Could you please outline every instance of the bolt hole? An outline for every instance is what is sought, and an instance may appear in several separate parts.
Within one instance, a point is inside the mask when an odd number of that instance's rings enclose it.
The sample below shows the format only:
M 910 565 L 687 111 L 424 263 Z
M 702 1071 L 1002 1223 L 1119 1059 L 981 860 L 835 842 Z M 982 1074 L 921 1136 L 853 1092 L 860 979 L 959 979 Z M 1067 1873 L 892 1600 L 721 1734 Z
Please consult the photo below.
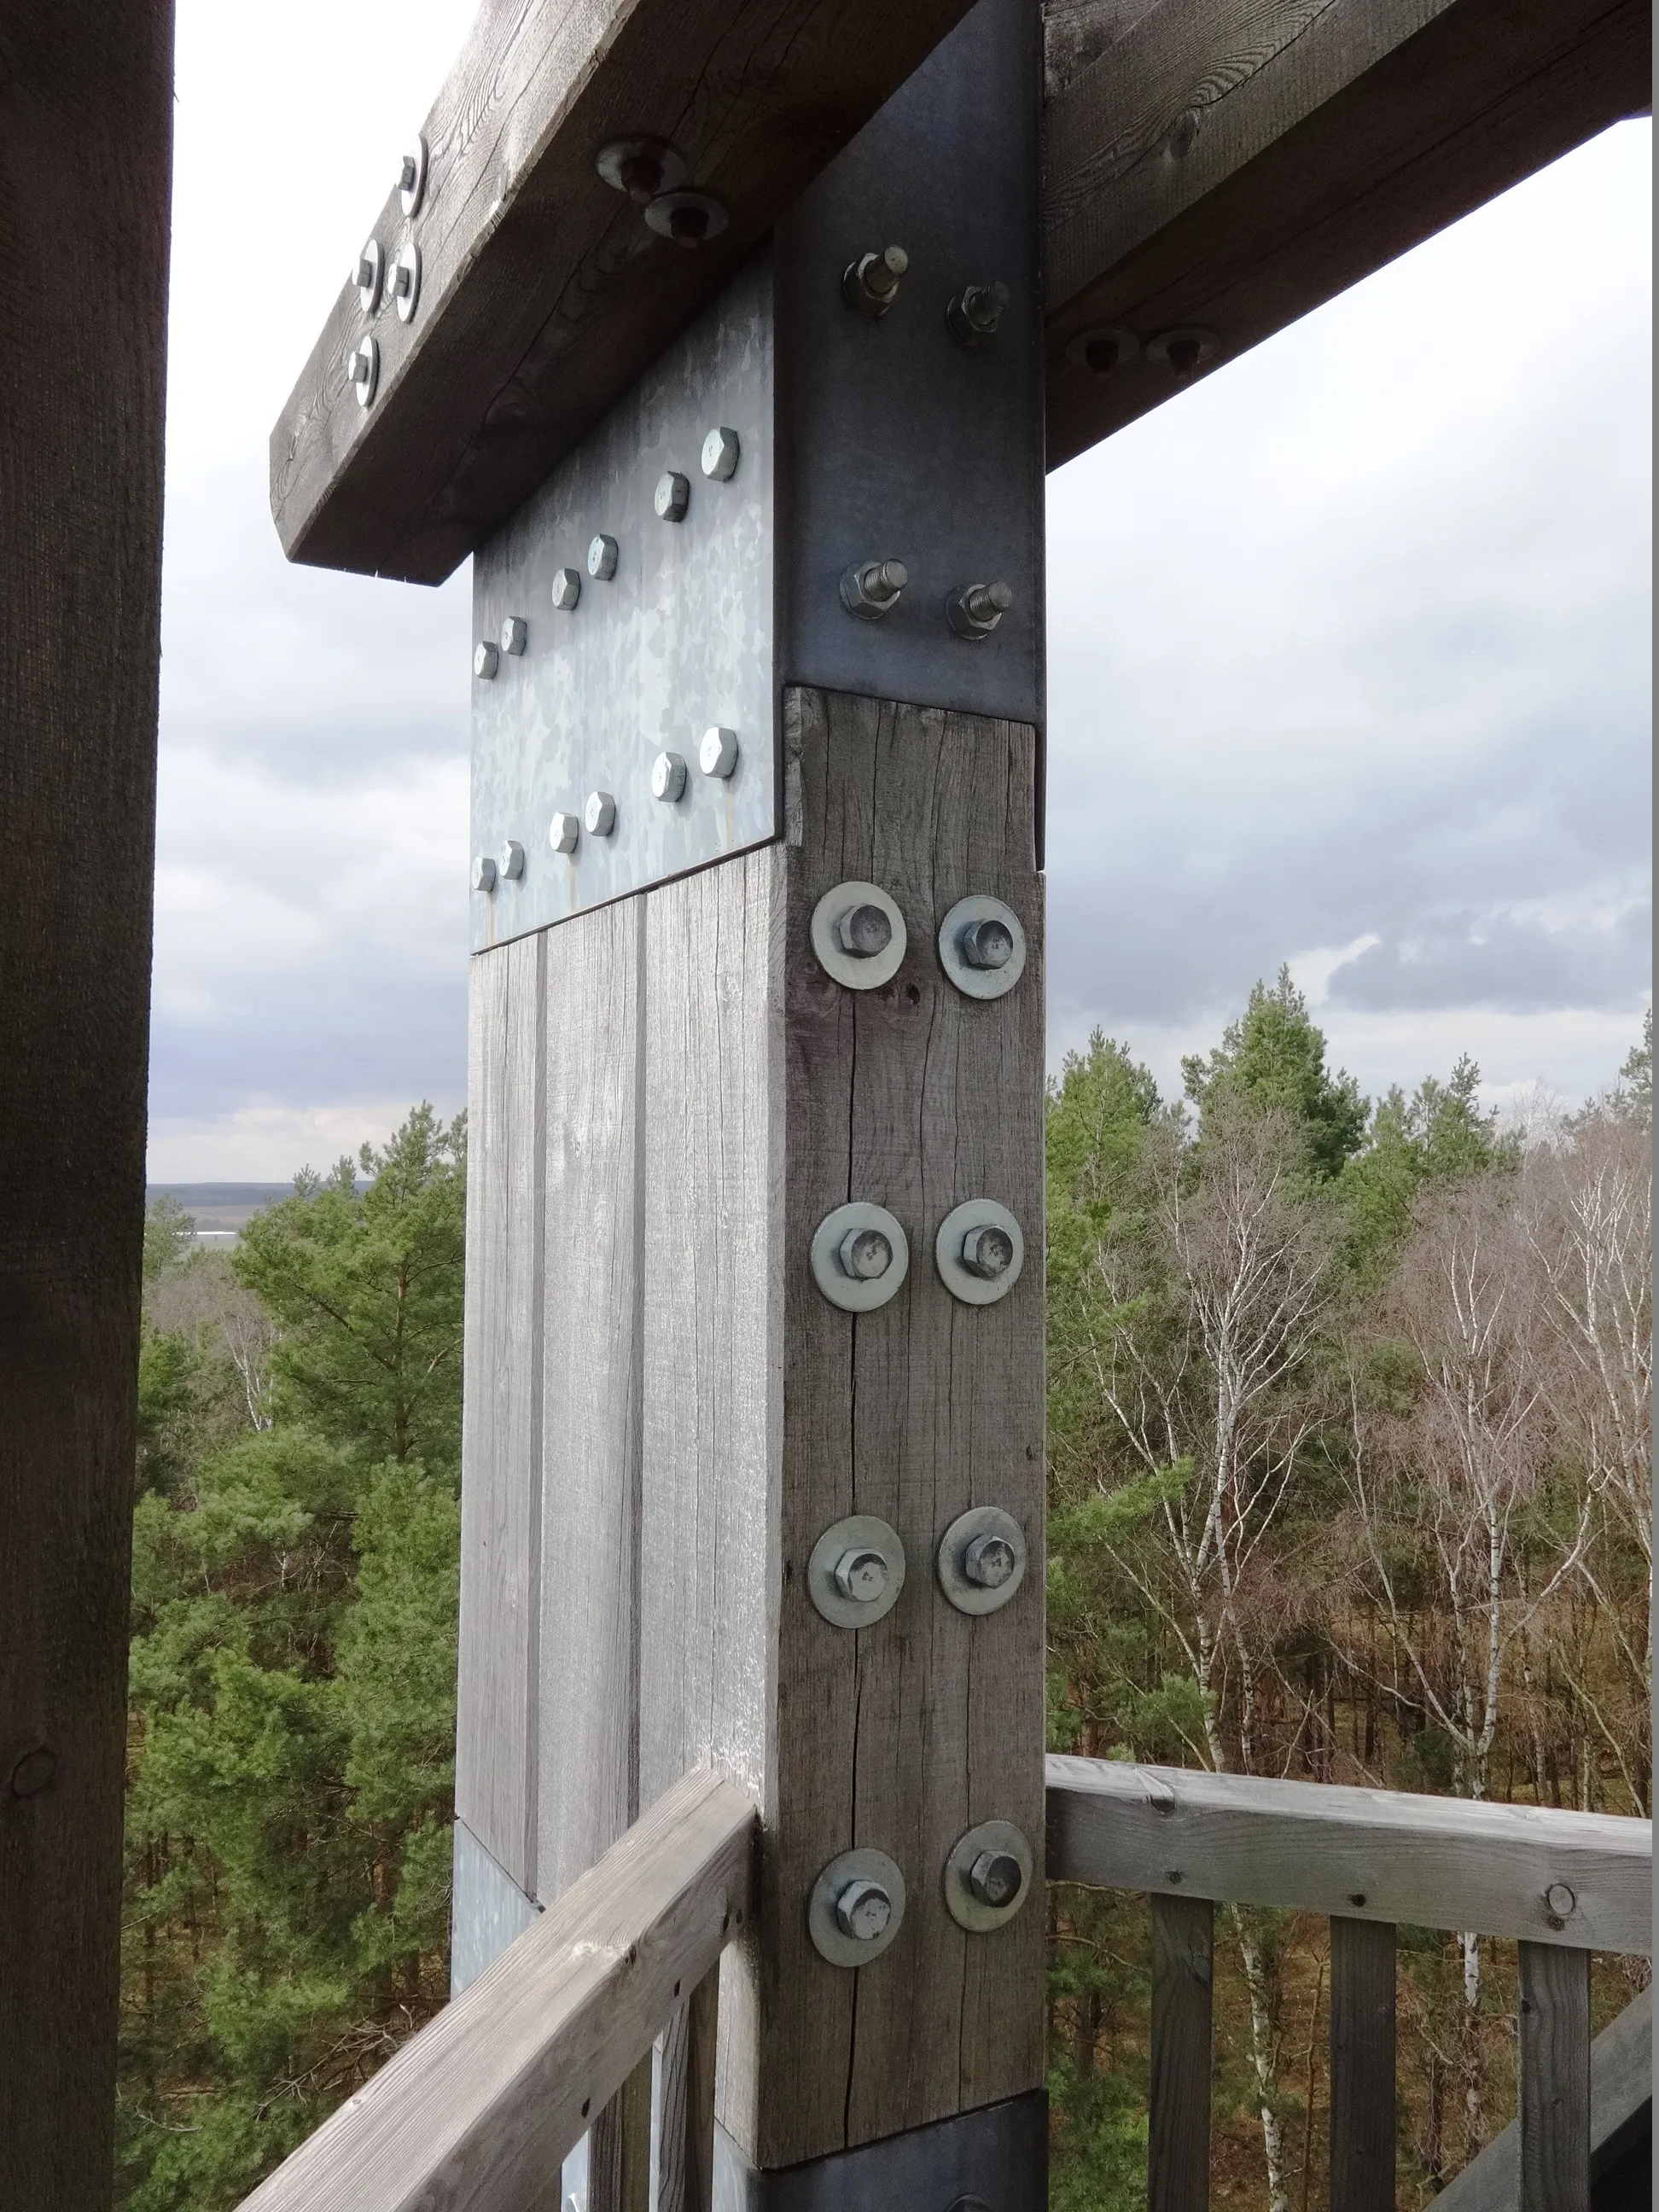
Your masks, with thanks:
M 1098 377 L 1109 374 L 1119 365 L 1121 351 L 1118 340 L 1108 337 L 1098 337 L 1090 342 L 1085 349 L 1085 361 L 1091 371 Z
M 585 2119 L 588 2118 L 591 2111 L 591 2098 L 583 2101 L 580 2109 L 580 2117 Z
M 678 1980 L 674 1983 L 672 1993 L 675 1999 L 678 1999 L 681 1994 L 682 1985 L 681 1981 Z
M 731 1915 L 729 1911 L 723 1915 L 721 1924 L 721 1931 L 723 1935 L 728 1931 L 731 1925 Z
M 1172 1870 L 1167 1875 L 1167 1879 L 1171 1885 L 1178 1885 L 1183 1881 L 1183 1874 L 1179 1870 Z
M 1180 374 L 1189 374 L 1199 364 L 1201 350 L 1200 340 L 1189 337 L 1179 337 L 1170 341 L 1166 349 L 1166 358 L 1170 368 Z
M 1351 1904 L 1357 1907 L 1364 1907 L 1367 1901 L 1366 1893 L 1351 1893 L 1349 1900 Z

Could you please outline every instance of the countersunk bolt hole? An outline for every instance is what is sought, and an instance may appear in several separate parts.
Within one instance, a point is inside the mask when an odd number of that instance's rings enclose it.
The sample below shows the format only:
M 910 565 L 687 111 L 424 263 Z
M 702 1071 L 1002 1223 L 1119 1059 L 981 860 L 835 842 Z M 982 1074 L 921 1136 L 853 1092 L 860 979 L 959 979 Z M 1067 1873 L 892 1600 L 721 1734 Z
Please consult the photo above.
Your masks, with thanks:
M 863 903 L 850 909 L 836 924 L 837 939 L 845 951 L 857 958 L 876 957 L 888 949 L 893 936 L 891 921 L 885 910 L 872 903 Z
M 1200 341 L 1190 337 L 1181 337 L 1170 341 L 1166 350 L 1166 357 L 1171 368 L 1180 374 L 1189 374 L 1198 366 L 1201 354 Z
M 645 205 L 662 189 L 664 172 L 662 161 L 653 153 L 639 151 L 623 159 L 619 165 L 617 173 L 627 197 L 637 205 Z
M 1092 373 L 1098 376 L 1109 374 L 1119 366 L 1122 350 L 1119 340 L 1108 337 L 1099 337 L 1091 341 L 1085 349 L 1085 361 Z
M 893 1251 L 888 1237 L 878 1229 L 866 1228 L 850 1231 L 839 1245 L 837 1256 L 843 1273 L 852 1279 L 863 1281 L 876 1280 L 885 1275 L 892 1263 Z
M 704 242 L 708 234 L 710 218 L 707 209 L 694 203 L 681 203 L 670 211 L 667 233 L 674 242 L 688 249 L 695 249 Z

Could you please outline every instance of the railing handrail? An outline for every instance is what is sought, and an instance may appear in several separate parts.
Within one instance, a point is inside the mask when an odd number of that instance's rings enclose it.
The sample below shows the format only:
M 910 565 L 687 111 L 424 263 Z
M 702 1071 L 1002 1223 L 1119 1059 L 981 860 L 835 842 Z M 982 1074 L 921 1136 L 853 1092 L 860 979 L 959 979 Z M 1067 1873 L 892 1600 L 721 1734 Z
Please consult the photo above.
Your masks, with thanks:
M 688 1999 L 751 1911 L 756 1808 L 737 1784 L 704 1768 L 672 1788 L 586 1874 L 244 2201 L 243 2212 L 492 2212 L 504 2205 L 540 2202 L 547 2179 L 648 2052 L 678 2004 Z
M 1048 1879 L 1488 1935 L 1582 1949 L 1650 1955 L 1652 1942 L 1652 1822 L 1642 1819 L 1053 1755 L 1047 1759 Z

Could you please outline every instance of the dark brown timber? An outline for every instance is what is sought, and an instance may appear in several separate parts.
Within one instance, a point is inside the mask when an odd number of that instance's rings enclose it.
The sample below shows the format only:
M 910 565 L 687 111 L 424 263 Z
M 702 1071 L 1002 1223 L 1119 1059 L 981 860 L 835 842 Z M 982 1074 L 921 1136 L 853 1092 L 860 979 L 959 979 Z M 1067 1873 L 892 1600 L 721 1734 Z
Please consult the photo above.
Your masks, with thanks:
M 1210 2148 L 1212 2036 L 1213 1903 L 1205 1898 L 1154 1896 L 1151 1901 L 1152 1952 L 1147 2197 L 1149 2212 L 1206 2212 L 1210 2201 Z
M 1331 1992 L 1328 2038 L 1330 2087 L 1329 2203 L 1333 2212 L 1393 2212 L 1395 2199 L 1395 1941 L 1391 1924 L 1334 1917 L 1329 1923 Z
M 1517 2058 L 1521 2179 L 1520 2212 L 1590 2212 L 1590 1954 L 1524 1942 L 1518 1947 L 1520 1989 Z
M 0 2205 L 28 2212 L 92 2212 L 112 2197 L 128 1595 L 142 1239 L 157 694 L 172 23 L 167 0 L 25 0 L 0 14 Z

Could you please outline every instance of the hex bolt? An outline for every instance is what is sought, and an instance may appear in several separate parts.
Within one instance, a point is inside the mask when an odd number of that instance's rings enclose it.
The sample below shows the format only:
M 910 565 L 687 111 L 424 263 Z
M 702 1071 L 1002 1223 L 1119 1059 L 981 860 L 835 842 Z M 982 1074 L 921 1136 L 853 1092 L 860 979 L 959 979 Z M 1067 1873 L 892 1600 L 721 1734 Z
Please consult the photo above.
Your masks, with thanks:
M 895 558 L 855 564 L 846 571 L 841 581 L 840 596 L 848 612 L 865 620 L 880 620 L 896 603 L 910 579 L 905 563 Z
M 1575 1891 L 1565 1882 L 1558 1881 L 1551 1884 L 1546 1893 L 1546 1902 L 1551 1913 L 1558 1921 L 1565 1922 L 1576 1908 L 1577 1899 Z
M 378 309 L 381 299 L 385 270 L 383 252 L 378 240 L 371 237 L 361 250 L 355 272 L 355 280 L 362 312 L 372 314 Z
M 969 1872 L 968 1885 L 975 1899 L 982 1905 L 1000 1910 L 1013 1902 L 1018 1897 L 1024 1876 L 1019 1861 L 1011 1853 L 986 1850 L 978 1856 Z
M 833 1570 L 834 1579 L 845 1598 L 860 1604 L 873 1604 L 886 1593 L 889 1579 L 888 1564 L 884 1554 L 872 1547 L 859 1547 L 848 1550 L 837 1561 Z
M 421 276 L 421 258 L 418 246 L 410 239 L 402 248 L 392 275 L 391 283 L 398 319 L 407 324 L 412 318 L 418 301 Z
M 503 842 L 499 858 L 499 870 L 501 877 L 509 880 L 519 880 L 525 873 L 526 856 L 523 846 L 517 840 L 508 839 Z
M 843 1935 L 853 1940 L 863 1942 L 873 1942 L 886 1931 L 892 1917 L 892 1901 L 887 1890 L 878 1882 L 865 1878 L 855 1878 L 844 1887 L 835 1899 L 835 1918 Z
M 379 343 L 370 335 L 349 352 L 346 363 L 347 374 L 360 406 L 366 409 L 372 404 L 376 393 L 380 361 Z
M 598 836 L 609 836 L 613 833 L 616 821 L 616 802 L 612 793 L 597 789 L 588 795 L 585 804 L 584 820 L 588 834 Z
M 885 910 L 870 902 L 854 907 L 842 916 L 835 927 L 837 939 L 845 951 L 858 958 L 872 958 L 885 951 L 891 942 L 893 933 L 891 921 Z
M 665 750 L 658 755 L 653 767 L 651 777 L 651 788 L 653 798 L 670 803 L 678 801 L 684 793 L 687 778 L 687 768 L 684 758 L 675 752 Z
M 1006 582 L 997 581 L 988 584 L 969 584 L 948 598 L 946 603 L 947 617 L 955 634 L 971 640 L 985 637 L 994 631 L 1013 603 L 1012 589 Z
M 994 916 L 973 921 L 963 931 L 959 941 L 963 957 L 969 967 L 981 970 L 997 970 L 1006 967 L 1015 950 L 1013 933 L 1002 919 Z
M 730 778 L 734 772 L 738 755 L 738 745 L 736 733 L 729 729 L 714 726 L 705 732 L 699 748 L 699 766 L 703 775 L 723 779 Z
M 962 1571 L 967 1579 L 981 1588 L 992 1589 L 1002 1588 L 1014 1572 L 1018 1561 L 1013 1547 L 1006 1537 L 988 1532 L 972 1540 L 963 1554 Z
M 472 887 L 475 891 L 486 894 L 493 892 L 496 887 L 497 870 L 495 860 L 489 854 L 479 854 L 474 859 L 472 874 Z
M 702 447 L 701 464 L 704 476 L 714 481 L 728 481 L 735 473 L 740 456 L 740 445 L 737 431 L 726 427 L 717 427 L 708 432 Z
M 880 252 L 866 252 L 847 266 L 842 278 L 842 296 L 848 307 L 869 319 L 878 319 L 886 314 L 896 299 L 900 280 L 908 270 L 908 257 L 903 248 L 891 245 Z
M 1011 301 L 1009 287 L 1000 280 L 989 285 L 969 284 L 950 301 L 946 312 L 947 325 L 958 342 L 970 349 L 977 349 L 995 334 Z
M 554 813 L 550 825 L 549 840 L 551 848 L 556 853 L 571 854 L 577 849 L 580 827 L 577 816 L 573 812 L 561 811 Z
M 426 185 L 428 166 L 428 148 L 423 135 L 417 135 L 414 145 L 402 156 L 398 173 L 398 191 L 403 214 L 411 217 L 419 212 Z
M 689 506 L 690 480 L 681 472 L 670 471 L 659 478 L 654 495 L 655 513 L 665 521 L 678 523 L 684 520 Z
M 476 647 L 473 662 L 473 671 L 475 677 L 482 680 L 493 680 L 498 672 L 500 655 L 497 644 L 487 640 L 480 642 Z
M 866 1228 L 850 1231 L 837 1248 L 837 1258 L 843 1274 L 859 1281 L 874 1281 L 884 1276 L 892 1264 L 893 1252 L 889 1238 L 879 1230 Z
M 566 567 L 556 571 L 551 588 L 551 601 L 556 610 L 568 611 L 575 608 L 580 599 L 581 586 L 580 574 L 575 568 Z
M 508 655 L 520 656 L 526 652 L 527 645 L 527 623 L 524 617 L 508 617 L 504 618 L 501 627 L 501 649 Z
M 412 152 L 404 154 L 402 159 L 399 173 L 399 192 L 406 192 L 413 190 L 419 171 L 419 166 L 416 156 Z
M 1014 1254 L 1013 1240 L 1006 1230 L 992 1223 L 969 1229 L 963 1239 L 961 1254 L 962 1265 L 971 1273 L 986 1280 L 994 1280 L 1001 1277 L 1012 1263 Z
M 593 536 L 587 550 L 586 566 L 589 575 L 597 580 L 611 580 L 616 574 L 618 557 L 618 544 L 615 538 L 603 533 Z

